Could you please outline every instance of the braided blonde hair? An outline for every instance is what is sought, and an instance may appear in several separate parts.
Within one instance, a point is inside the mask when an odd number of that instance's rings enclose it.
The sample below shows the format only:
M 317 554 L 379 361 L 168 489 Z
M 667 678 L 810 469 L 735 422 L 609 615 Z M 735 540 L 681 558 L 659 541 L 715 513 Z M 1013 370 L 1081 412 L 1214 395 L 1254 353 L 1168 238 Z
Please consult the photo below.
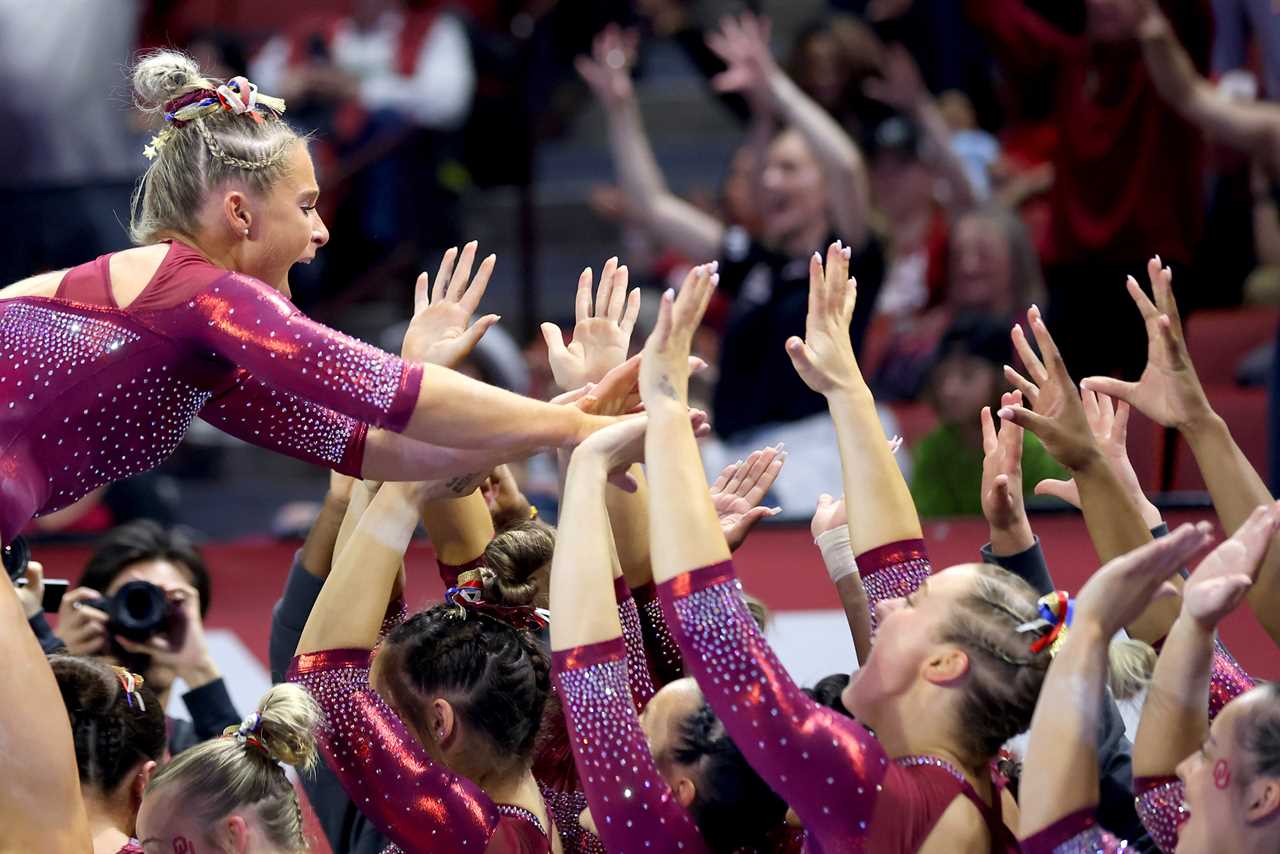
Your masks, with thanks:
M 247 187 L 251 192 L 264 193 L 285 173 L 288 153 L 299 135 L 272 110 L 260 106 L 250 115 L 220 110 L 167 129 L 147 151 L 155 156 L 133 193 L 129 236 L 137 245 L 155 242 L 165 233 L 192 235 L 197 229 L 197 215 L 208 193 L 229 183 Z M 185 94 L 218 86 L 218 82 L 206 79 L 192 58 L 177 51 L 163 50 L 144 55 L 131 74 L 137 106 L 146 112 L 162 116 L 166 103 Z

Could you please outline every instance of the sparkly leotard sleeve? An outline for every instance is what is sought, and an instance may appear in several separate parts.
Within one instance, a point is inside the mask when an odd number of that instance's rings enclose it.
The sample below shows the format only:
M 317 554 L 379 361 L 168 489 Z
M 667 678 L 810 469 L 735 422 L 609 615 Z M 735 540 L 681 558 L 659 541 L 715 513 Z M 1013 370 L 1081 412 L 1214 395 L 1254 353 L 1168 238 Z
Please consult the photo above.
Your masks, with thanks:
M 1166 854 L 1173 854 L 1177 846 L 1177 829 L 1188 816 L 1184 806 L 1184 790 L 1182 782 L 1175 776 L 1141 777 L 1135 779 L 1134 788 L 1138 813 L 1146 830 L 1159 849 Z
M 324 721 L 317 734 L 322 754 L 355 804 L 383 834 L 405 851 L 484 851 L 499 823 L 499 809 L 475 783 L 433 762 L 394 711 L 389 708 L 369 684 L 370 651 L 366 649 L 338 649 L 300 655 L 293 660 L 287 679 L 306 688 L 324 712 Z
M 651 581 L 633 591 L 639 615 L 644 645 L 654 685 L 659 688 L 683 677 L 684 671 L 680 651 L 667 626 L 655 585 Z
M 598 832 L 608 851 L 678 851 L 698 854 L 707 850 L 691 817 L 675 800 L 671 790 L 655 766 L 633 702 L 628 672 L 634 670 L 631 651 L 621 637 L 553 653 L 554 682 L 561 696 L 579 776 Z
M 411 417 L 421 383 L 423 366 L 407 363 L 386 352 L 308 319 L 281 293 L 254 278 L 215 267 L 192 249 L 176 243 L 154 279 L 125 311 L 152 331 L 184 346 L 191 357 L 222 362 L 248 372 L 262 382 L 360 421 L 400 432 Z
M 1093 808 L 1086 808 L 1063 818 L 1022 841 L 1022 854 L 1124 854 L 1133 850 L 1126 842 L 1117 840 L 1097 824 Z
M 916 539 L 889 543 L 862 553 L 855 557 L 868 602 L 873 633 L 878 626 L 877 604 L 882 601 L 904 597 L 918 589 L 932 571 L 923 540 Z
M 254 444 L 355 477 L 361 473 L 367 425 L 350 417 L 287 392 L 279 391 L 243 370 L 238 372 L 228 388 L 214 395 L 199 411 L 200 418 L 224 432 Z
M 892 841 L 918 823 L 909 771 L 890 761 L 882 747 L 862 725 L 806 698 L 787 674 L 746 609 L 731 562 L 687 572 L 658 586 L 664 612 L 691 672 L 736 745 L 760 775 L 796 811 L 805 828 L 807 851 L 909 850 Z M 872 833 L 889 834 L 873 844 Z

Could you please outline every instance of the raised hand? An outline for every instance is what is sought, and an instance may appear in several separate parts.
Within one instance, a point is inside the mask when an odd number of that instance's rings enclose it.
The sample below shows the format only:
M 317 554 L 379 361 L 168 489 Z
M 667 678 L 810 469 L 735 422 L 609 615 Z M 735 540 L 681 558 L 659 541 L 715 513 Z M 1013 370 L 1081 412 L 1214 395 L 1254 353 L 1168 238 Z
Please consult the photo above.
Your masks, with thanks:
M 724 93 L 739 92 L 746 98 L 755 111 L 768 110 L 771 100 L 769 80 L 777 68 L 769 47 L 771 24 L 768 18 L 745 13 L 736 18 L 728 17 L 722 19 L 720 29 L 707 35 L 706 44 L 727 66 L 726 70 L 714 76 L 711 81 L 713 88 Z
M 910 113 L 932 98 L 913 56 L 900 44 L 894 44 L 886 48 L 879 78 L 868 78 L 864 84 L 863 89 L 866 95 L 905 113 Z
M 491 254 L 481 264 L 473 279 L 471 273 L 478 244 L 473 241 L 464 246 L 460 259 L 456 248 L 449 249 L 444 255 L 433 287 L 426 272 L 419 274 L 415 289 L 415 309 L 402 346 L 402 357 L 408 360 L 429 363 L 454 368 L 466 358 L 487 330 L 501 319 L 496 315 L 486 315 L 472 323 L 471 318 L 483 296 L 496 261 L 496 256 Z
M 641 398 L 649 410 L 665 401 L 673 401 L 687 407 L 690 354 L 693 336 L 699 326 L 718 281 L 718 261 L 693 267 L 686 276 L 678 295 L 669 289 L 662 296 L 657 324 L 647 341 L 640 361 L 639 388 Z
M 1134 621 L 1155 599 L 1177 594 L 1177 589 L 1167 580 L 1209 543 L 1211 527 L 1206 521 L 1194 525 L 1185 523 L 1167 536 L 1150 542 L 1108 562 L 1091 576 L 1077 596 L 1074 626 L 1092 625 L 1102 637 L 1109 638 L 1126 625 Z
M 1172 271 L 1155 256 L 1148 263 L 1148 270 L 1155 301 L 1150 300 L 1131 276 L 1126 282 L 1128 290 L 1143 317 L 1148 339 L 1148 362 L 1138 382 L 1129 382 L 1107 377 L 1087 377 L 1081 384 L 1094 392 L 1101 392 L 1128 403 L 1163 426 L 1182 429 L 1196 421 L 1211 416 L 1212 412 L 1187 351 L 1182 325 L 1172 290 Z
M 635 91 L 630 76 L 638 42 L 638 34 L 633 30 L 624 30 L 615 24 L 608 24 L 593 40 L 591 57 L 580 56 L 575 59 L 575 68 L 594 94 L 606 108 L 613 108 L 633 100 Z
M 1207 631 L 1212 631 L 1244 598 L 1256 578 L 1271 538 L 1280 526 L 1280 504 L 1267 504 L 1257 508 L 1233 536 L 1225 540 L 1204 558 L 1187 580 L 1183 588 L 1182 614 L 1189 617 Z
M 1014 552 L 1030 547 L 1033 541 L 1026 515 L 1023 497 L 1021 465 L 1024 429 L 1011 421 L 1001 421 L 998 430 L 989 407 L 983 407 L 980 415 L 984 453 L 981 488 L 981 505 L 992 532 L 993 548 L 1000 534 L 1017 539 L 1020 545 Z M 1022 399 L 1021 391 L 1002 394 L 1001 408 L 1021 405 Z
M 1033 305 L 1027 314 L 1032 333 L 1044 356 L 1043 364 L 1032 354 L 1023 354 L 1024 363 L 1038 382 L 1034 387 L 1006 365 L 1006 373 L 1022 381 L 1014 383 L 1028 398 L 1035 411 L 1021 405 L 1001 406 L 999 417 L 1032 431 L 1055 459 L 1069 469 L 1078 470 L 1094 460 L 1100 452 L 1091 430 L 1076 388 L 1037 307 Z M 1030 350 L 1019 326 L 1012 331 L 1015 348 Z
M 1147 498 L 1130 460 L 1127 450 L 1127 428 L 1130 406 L 1122 401 L 1116 406 L 1109 396 L 1082 388 L 1081 398 L 1087 420 L 1104 457 L 1127 492 L 1138 506 L 1148 527 L 1153 528 L 1161 523 L 1160 512 Z M 1081 505 L 1078 488 L 1073 479 L 1064 481 L 1047 479 L 1035 485 L 1035 494 L 1055 496 L 1079 509 Z
M 786 343 L 787 351 L 797 372 L 810 389 L 823 394 L 852 389 L 863 384 L 854 356 L 849 330 L 857 295 L 856 281 L 847 275 L 852 250 L 836 242 L 829 246 L 824 264 L 821 254 L 816 251 L 810 260 L 810 291 L 804 339 L 792 336 Z
M 845 499 L 841 497 L 837 499 L 826 493 L 820 495 L 816 509 L 811 521 L 811 534 L 815 541 L 823 534 L 840 527 L 847 525 L 847 513 Z
M 735 551 L 742 545 L 750 531 L 760 520 L 774 516 L 781 512 L 780 507 L 768 508 L 760 505 L 785 464 L 786 454 L 780 444 L 751 452 L 745 461 L 739 461 L 724 468 L 710 487 L 710 495 L 730 550 Z
M 619 366 L 626 360 L 631 337 L 641 305 L 641 294 L 639 288 L 628 291 L 628 267 L 619 265 L 616 256 L 604 264 L 593 306 L 592 293 L 592 273 L 589 267 L 580 275 L 575 302 L 575 325 L 571 342 L 566 346 L 561 330 L 553 323 L 542 323 L 541 330 L 547 345 L 550 365 L 557 385 L 564 391 L 600 382 L 609 371 Z

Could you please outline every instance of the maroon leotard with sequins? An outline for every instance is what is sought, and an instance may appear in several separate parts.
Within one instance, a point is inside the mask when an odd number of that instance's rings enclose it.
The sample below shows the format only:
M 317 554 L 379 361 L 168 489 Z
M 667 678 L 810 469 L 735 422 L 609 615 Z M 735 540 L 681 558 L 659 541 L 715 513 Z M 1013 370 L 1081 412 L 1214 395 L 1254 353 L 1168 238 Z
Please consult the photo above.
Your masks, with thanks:
M 702 687 L 708 701 L 752 766 L 798 814 L 806 832 L 806 852 L 913 852 L 919 848 L 950 803 L 957 797 L 968 797 L 979 808 L 991 834 L 993 851 L 1017 851 L 1016 843 L 1001 821 L 998 808 L 984 807 L 957 773 L 932 757 L 890 757 L 864 726 L 808 699 L 792 681 L 757 628 L 745 606 L 731 562 L 687 572 L 660 585 L 659 593 L 670 630 L 679 644 L 686 665 Z M 892 543 L 857 558 L 873 607 L 877 599 L 902 596 L 917 588 L 931 569 L 922 541 Z
M 551 848 L 519 847 L 514 840 L 530 840 L 529 829 L 539 825 L 528 812 L 517 807 L 494 803 L 476 784 L 432 762 L 401 720 L 369 685 L 370 650 L 328 650 L 296 657 L 287 679 L 308 689 L 324 712 L 326 723 L 317 734 L 321 752 L 358 808 L 388 837 L 406 851 L 446 851 L 542 852 Z M 544 801 L 566 853 L 601 854 L 606 850 L 600 839 L 579 826 L 578 817 L 588 806 L 587 797 L 579 790 L 567 734 L 540 743 L 534 767 Z M 621 578 L 614 586 L 624 638 L 618 642 L 627 650 L 643 647 L 635 603 Z M 642 658 L 622 673 L 626 702 L 642 706 L 653 695 L 653 687 Z M 391 617 L 383 627 L 383 635 L 394 625 Z M 513 822 L 523 823 L 523 828 L 508 827 Z
M 21 297 L 0 301 L 0 467 L 0 540 L 8 541 L 35 516 L 63 508 L 99 486 L 150 469 L 172 453 L 195 416 L 247 441 L 353 475 L 359 475 L 367 424 L 400 432 L 408 422 L 419 392 L 423 369 L 308 319 L 281 294 L 260 281 L 215 266 L 190 247 L 174 241 L 148 285 L 123 309 L 114 302 L 109 279 L 109 255 L 67 271 L 55 297 Z

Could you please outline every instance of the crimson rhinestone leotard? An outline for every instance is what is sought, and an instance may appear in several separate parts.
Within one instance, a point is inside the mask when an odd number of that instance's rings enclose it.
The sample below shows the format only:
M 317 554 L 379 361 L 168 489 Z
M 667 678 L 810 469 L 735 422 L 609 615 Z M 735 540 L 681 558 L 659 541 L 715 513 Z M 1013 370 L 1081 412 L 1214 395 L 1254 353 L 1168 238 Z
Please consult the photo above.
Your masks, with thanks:
M 8 542 L 35 516 L 63 508 L 99 486 L 153 468 L 173 452 L 196 415 L 243 440 L 353 475 L 360 473 L 367 424 L 401 432 L 412 414 L 421 384 L 422 368 L 310 320 L 280 293 L 258 280 L 213 265 L 191 247 L 174 241 L 153 277 L 130 305 L 118 307 L 109 284 L 109 254 L 66 272 L 54 297 L 20 297 L 0 301 L 0 540 Z

